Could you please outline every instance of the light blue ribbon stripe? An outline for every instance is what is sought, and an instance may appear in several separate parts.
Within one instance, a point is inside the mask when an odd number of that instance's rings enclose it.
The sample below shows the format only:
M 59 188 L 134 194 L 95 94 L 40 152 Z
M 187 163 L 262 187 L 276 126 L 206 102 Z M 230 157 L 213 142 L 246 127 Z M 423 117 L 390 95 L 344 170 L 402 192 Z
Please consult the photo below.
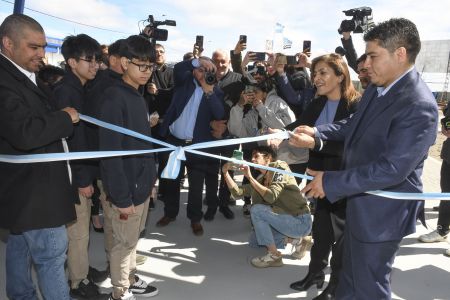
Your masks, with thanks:
M 222 160 L 226 160 L 236 164 L 240 164 L 247 165 L 257 168 L 275 172 L 296 177 L 298 177 L 303 179 L 312 180 L 313 178 L 312 176 L 290 172 L 285 170 L 271 167 L 257 164 L 243 160 L 238 160 L 213 154 L 203 152 L 195 150 L 185 150 L 188 152 Z
M 54 153 L 39 154 L 25 155 L 0 155 L 0 162 L 11 163 L 39 163 L 44 162 L 65 161 L 69 160 L 92 159 L 111 157 L 124 156 L 139 155 L 160 152 L 166 151 L 170 151 L 172 149 L 164 148 L 157 149 L 148 150 L 116 151 L 107 151 L 85 152 Z
M 86 122 L 91 123 L 100 127 L 102 127 L 120 133 L 140 139 L 157 144 L 167 147 L 171 149 L 175 149 L 176 147 L 172 145 L 162 141 L 153 138 L 142 134 L 122 127 L 102 121 L 99 120 L 85 115 L 79 114 L 80 119 Z
M 184 147 L 185 151 L 189 150 L 202 149 L 216 147 L 232 145 L 248 143 L 250 142 L 265 141 L 269 139 L 280 139 L 284 140 L 289 138 L 289 131 L 282 131 L 280 132 L 274 133 L 266 135 L 253 137 L 229 139 L 216 141 L 198 143 L 194 144 Z
M 366 192 L 366 193 L 383 197 L 400 200 L 450 200 L 450 193 L 405 193 L 395 192 L 376 190 L 378 191 L 370 191 Z
M 399 200 L 450 200 L 450 193 L 409 193 L 391 192 L 385 191 L 378 190 L 374 191 L 369 191 L 365 193 L 379 196 L 381 197 L 394 199 Z M 195 150 L 185 150 L 195 154 L 206 156 L 213 158 L 226 160 L 238 164 L 243 164 L 262 169 L 301 178 L 303 179 L 312 180 L 313 178 L 312 176 L 308 175 L 289 172 L 285 170 L 275 168 L 256 164 L 250 162 L 238 160 L 213 154 L 203 152 Z
M 53 153 L 26 155 L 0 155 L 0 162 L 11 163 L 34 163 L 56 161 L 62 161 L 84 159 L 91 159 L 122 156 L 139 155 L 167 151 L 173 151 L 169 157 L 168 165 L 163 172 L 163 177 L 173 179 L 178 176 L 181 163 L 181 160 L 185 160 L 185 151 L 195 154 L 228 161 L 238 164 L 243 164 L 258 168 L 289 175 L 309 180 L 314 179 L 311 176 L 302 174 L 294 173 L 279 169 L 260 165 L 248 162 L 195 150 L 201 149 L 231 145 L 240 144 L 271 139 L 288 139 L 290 132 L 284 131 L 262 136 L 247 138 L 232 139 L 200 143 L 195 144 L 185 147 L 177 147 L 167 143 L 116 125 L 110 124 L 85 115 L 80 115 L 80 119 L 86 122 L 91 123 L 104 128 L 166 147 L 157 149 L 147 150 L 81 152 L 57 153 Z M 392 199 L 403 200 L 450 200 L 450 193 L 407 193 L 391 192 L 376 190 L 378 191 L 370 191 L 366 193 Z

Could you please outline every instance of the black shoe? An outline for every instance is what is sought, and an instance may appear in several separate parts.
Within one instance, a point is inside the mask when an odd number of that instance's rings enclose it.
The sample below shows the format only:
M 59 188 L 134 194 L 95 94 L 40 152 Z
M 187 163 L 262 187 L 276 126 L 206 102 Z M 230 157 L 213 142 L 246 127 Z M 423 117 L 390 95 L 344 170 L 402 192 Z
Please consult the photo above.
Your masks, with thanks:
M 154 198 L 153 200 L 152 196 L 149 201 L 149 210 L 151 210 L 155 208 Z
M 331 279 L 328 285 L 322 293 L 313 299 L 314 300 L 334 300 L 337 287 L 337 283 L 336 282 L 332 282 L 332 280 Z
M 319 289 L 323 287 L 325 275 L 323 271 L 318 272 L 313 274 L 309 272 L 308 273 L 306 277 L 300 281 L 295 282 L 290 285 L 290 289 L 291 288 L 298 291 L 304 291 L 308 290 L 311 286 L 315 284 L 317 287 Z
M 162 192 L 158 192 L 157 197 L 157 199 L 163 202 L 164 202 L 164 194 Z
M 95 283 L 100 283 L 104 281 L 108 278 L 109 274 L 109 270 L 101 271 L 98 270 L 90 266 L 89 265 L 89 269 L 87 277 L 88 280 Z
M 158 294 L 159 291 L 156 287 L 149 285 L 144 281 L 142 280 L 137 276 L 135 276 L 135 283 L 132 285 L 130 285 L 128 290 L 134 295 L 139 296 L 143 298 L 152 297 Z
M 92 217 L 91 219 L 91 223 L 93 228 L 95 232 L 102 233 L 104 233 L 104 229 L 102 225 L 102 227 L 97 227 L 95 226 L 93 220 L 92 222 Z
M 75 299 L 86 299 L 90 300 L 99 299 L 108 299 L 108 295 L 102 294 L 99 293 L 99 289 L 98 288 L 93 282 L 88 280 L 89 279 L 85 279 L 79 284 L 78 288 L 74 289 L 70 289 L 70 296 Z
M 203 217 L 204 220 L 207 221 L 212 221 L 214 219 L 217 209 L 217 207 L 208 207 L 208 208 Z
M 156 223 L 156 227 L 163 227 L 167 226 L 170 223 L 176 220 L 174 219 L 176 218 L 172 218 L 165 216 L 164 216 Z
M 203 230 L 202 224 L 201 226 L 200 222 L 191 222 L 191 227 L 194 235 L 199 236 L 203 235 L 204 231 Z
M 233 219 L 234 219 L 234 214 L 228 206 L 221 206 L 219 209 L 219 211 L 223 214 L 225 218 L 230 220 Z

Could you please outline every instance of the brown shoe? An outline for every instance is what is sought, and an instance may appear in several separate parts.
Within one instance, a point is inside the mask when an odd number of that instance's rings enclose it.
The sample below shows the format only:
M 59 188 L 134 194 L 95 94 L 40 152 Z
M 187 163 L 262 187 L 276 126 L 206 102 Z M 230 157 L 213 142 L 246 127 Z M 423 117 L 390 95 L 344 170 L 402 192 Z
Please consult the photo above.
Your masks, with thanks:
M 164 227 L 168 225 L 170 223 L 174 221 L 175 221 L 176 218 L 166 217 L 168 216 L 163 216 L 156 224 L 157 227 Z
M 203 228 L 201 224 L 202 223 L 196 222 L 191 222 L 191 227 L 194 234 L 194 235 L 199 236 L 203 235 Z

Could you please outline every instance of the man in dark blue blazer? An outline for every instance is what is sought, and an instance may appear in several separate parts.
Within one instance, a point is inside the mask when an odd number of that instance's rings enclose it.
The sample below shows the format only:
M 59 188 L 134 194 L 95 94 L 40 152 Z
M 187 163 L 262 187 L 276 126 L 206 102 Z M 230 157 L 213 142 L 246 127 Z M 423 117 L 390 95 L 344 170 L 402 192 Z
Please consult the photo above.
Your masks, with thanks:
M 365 193 L 367 191 L 379 190 L 399 192 L 422 192 L 421 176 L 423 167 L 429 148 L 434 142 L 436 137 L 438 114 L 436 102 L 432 94 L 414 67 L 415 59 L 420 50 L 420 39 L 416 26 L 407 19 L 392 19 L 376 26 L 365 35 L 367 59 L 365 63 L 372 83 L 365 91 L 358 110 L 352 117 L 341 122 L 319 126 L 314 129 L 310 127 L 298 127 L 291 139 L 291 144 L 319 149 L 328 140 L 343 140 L 345 144 L 344 157 L 344 169 L 340 171 L 323 172 L 309 171 L 316 178 L 302 190 L 310 197 L 321 198 L 325 197 L 333 203 L 342 198 L 347 198 L 347 224 L 345 232 L 343 268 L 339 281 L 336 299 L 391 299 L 390 278 L 394 259 L 403 237 L 415 232 L 416 219 L 423 211 L 423 201 L 414 201 L 396 200 Z
M 161 136 L 165 137 L 168 143 L 178 146 L 186 146 L 193 143 L 211 141 L 215 139 L 212 134 L 211 121 L 216 120 L 222 120 L 224 116 L 223 93 L 214 83 L 205 81 L 208 76 L 215 80 L 215 67 L 212 61 L 206 57 L 180 62 L 174 66 L 174 93 L 160 130 Z M 203 235 L 203 229 L 200 223 L 203 216 L 202 209 L 202 194 L 205 177 L 215 175 L 211 173 L 218 170 L 212 165 L 220 163 L 217 159 L 207 158 L 192 154 L 186 152 L 186 161 L 182 162 L 178 178 L 174 180 L 163 179 L 165 188 L 164 201 L 164 216 L 156 224 L 160 227 L 165 226 L 174 221 L 179 211 L 180 181 L 185 165 L 188 171 L 189 189 L 187 211 L 187 216 L 191 221 L 192 230 L 195 235 Z M 161 161 L 167 162 L 167 158 Z

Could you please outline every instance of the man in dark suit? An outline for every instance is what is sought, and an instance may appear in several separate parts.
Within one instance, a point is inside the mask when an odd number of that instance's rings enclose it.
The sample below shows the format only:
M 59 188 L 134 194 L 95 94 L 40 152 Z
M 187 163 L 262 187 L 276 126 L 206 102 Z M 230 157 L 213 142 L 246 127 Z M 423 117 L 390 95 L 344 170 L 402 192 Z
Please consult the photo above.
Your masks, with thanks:
M 215 67 L 212 61 L 207 56 L 187 61 L 182 61 L 174 66 L 174 93 L 171 104 L 166 114 L 160 130 L 161 136 L 166 137 L 167 142 L 176 146 L 186 146 L 193 143 L 210 141 L 214 140 L 210 123 L 214 120 L 222 120 L 224 116 L 223 92 L 211 82 L 206 82 L 205 75 L 215 78 Z M 160 227 L 165 226 L 174 221 L 179 211 L 180 188 L 179 184 L 185 165 L 188 171 L 189 189 L 187 211 L 187 216 L 191 221 L 191 227 L 194 234 L 198 236 L 203 234 L 203 229 L 200 222 L 203 216 L 202 209 L 202 198 L 203 186 L 206 176 L 214 176 L 214 172 L 217 172 L 217 167 L 213 164 L 219 164 L 219 160 L 186 153 L 186 161 L 182 161 L 179 176 L 174 180 L 163 179 L 165 186 L 164 205 L 164 215 L 156 224 Z M 167 162 L 167 158 L 160 161 Z
M 349 119 L 336 123 L 319 126 L 314 129 L 310 127 L 298 127 L 291 139 L 291 144 L 312 147 L 320 149 L 326 140 L 344 140 L 344 169 L 340 171 L 320 172 L 310 170 L 310 174 L 316 178 L 303 189 L 308 197 L 322 198 L 326 197 L 332 204 L 342 198 L 347 198 L 347 223 L 344 235 L 344 249 L 343 266 L 335 299 L 391 299 L 390 279 L 394 259 L 403 237 L 414 232 L 418 215 L 423 212 L 423 201 L 396 200 L 364 193 L 368 191 L 379 190 L 398 192 L 422 192 L 421 176 L 424 162 L 430 146 L 434 143 L 436 136 L 438 114 L 435 99 L 426 85 L 421 79 L 414 66 L 415 59 L 420 50 L 420 38 L 416 27 L 411 21 L 404 19 L 392 19 L 376 26 L 365 35 L 367 59 L 365 63 L 372 83 L 365 92 L 356 113 Z
M 38 299 L 31 277 L 31 261 L 35 265 L 42 296 L 46 299 L 70 299 L 66 276 L 64 270 L 68 241 L 65 224 L 76 219 L 74 204 L 76 193 L 70 185 L 68 163 L 62 162 L 30 163 L 18 164 L 0 163 L 0 227 L 10 230 L 6 252 L 6 284 L 7 296 L 11 299 Z M 18 14 L 8 16 L 0 26 L 0 154 L 21 155 L 63 152 L 62 139 L 72 134 L 74 124 L 80 120 L 76 109 L 68 107 L 58 111 L 51 106 L 49 89 L 34 76 L 43 60 L 46 43 L 44 31 L 40 24 L 30 17 Z

